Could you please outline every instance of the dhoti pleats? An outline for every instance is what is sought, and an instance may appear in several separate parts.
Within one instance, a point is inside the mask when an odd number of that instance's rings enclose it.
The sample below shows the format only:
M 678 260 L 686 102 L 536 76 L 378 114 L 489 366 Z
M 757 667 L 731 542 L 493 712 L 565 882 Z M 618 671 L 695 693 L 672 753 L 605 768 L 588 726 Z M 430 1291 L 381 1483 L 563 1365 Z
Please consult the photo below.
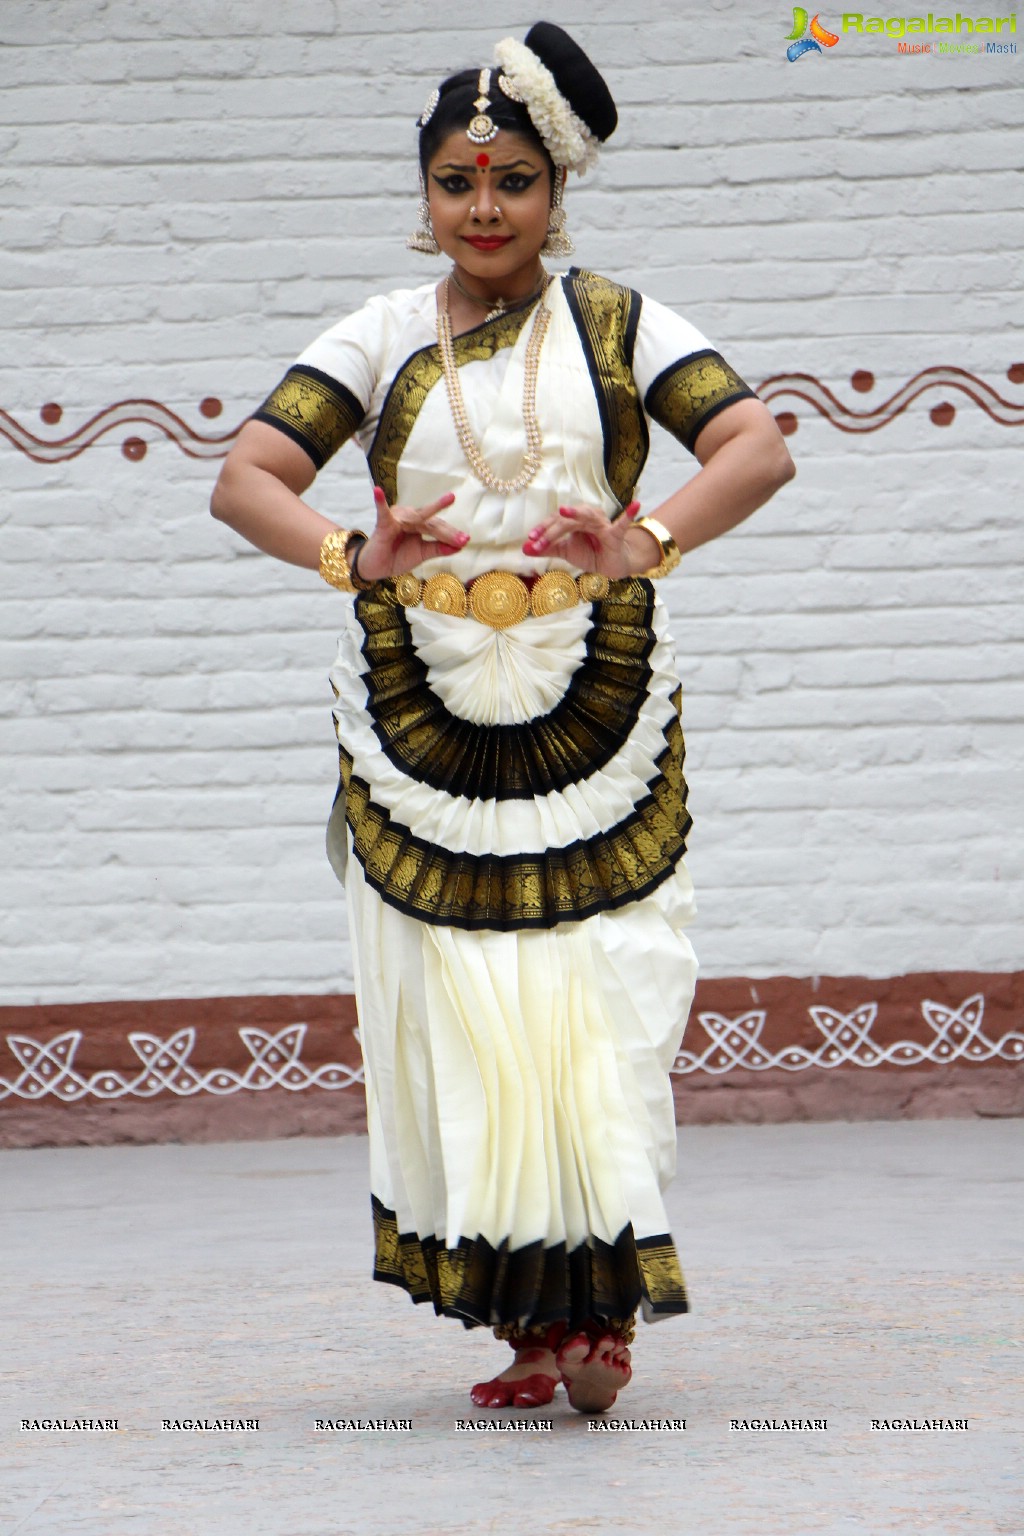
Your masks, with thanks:
M 337 868 L 345 870 L 369 1117 L 375 1275 L 469 1326 L 626 1316 L 639 1307 L 647 1319 L 687 1310 L 685 1292 L 661 1197 L 675 1167 L 675 1124 L 669 1075 L 692 997 L 697 965 L 683 927 L 693 914 L 692 888 L 680 857 L 687 827 L 677 687 L 663 615 L 646 582 L 615 583 L 609 602 L 527 621 L 504 633 L 433 613 L 405 613 L 388 592 L 358 602 L 333 675 L 343 783 L 329 836 Z

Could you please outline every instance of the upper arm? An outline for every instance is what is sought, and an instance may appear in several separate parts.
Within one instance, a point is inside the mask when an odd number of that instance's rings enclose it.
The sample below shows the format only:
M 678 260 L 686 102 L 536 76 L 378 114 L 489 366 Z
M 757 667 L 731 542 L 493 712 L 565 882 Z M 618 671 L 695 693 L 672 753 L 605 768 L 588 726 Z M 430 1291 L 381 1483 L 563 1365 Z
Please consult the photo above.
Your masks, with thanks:
M 781 469 L 792 462 L 772 412 L 758 398 L 743 398 L 725 406 L 709 419 L 698 431 L 692 450 L 702 467 L 728 442 L 741 438 L 755 451 L 778 457 Z
M 294 493 L 301 496 L 313 482 L 317 473 L 317 468 L 309 454 L 295 441 L 277 428 L 262 421 L 249 419 L 243 426 L 236 442 L 229 454 L 221 473 L 221 480 L 229 478 L 238 470 L 251 467 L 270 473 Z

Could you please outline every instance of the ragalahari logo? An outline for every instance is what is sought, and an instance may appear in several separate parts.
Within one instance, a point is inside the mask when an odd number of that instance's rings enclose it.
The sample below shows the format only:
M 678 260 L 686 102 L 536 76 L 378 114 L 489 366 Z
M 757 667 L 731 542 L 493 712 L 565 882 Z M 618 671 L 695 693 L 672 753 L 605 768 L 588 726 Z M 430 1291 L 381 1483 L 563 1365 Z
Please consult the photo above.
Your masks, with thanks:
M 839 41 L 839 37 L 825 29 L 820 23 L 818 14 L 815 15 L 808 26 L 808 12 L 802 7 L 794 6 L 793 11 L 794 20 L 793 29 L 786 39 L 791 43 L 786 52 L 787 59 L 793 63 L 810 51 L 821 53 L 823 48 L 833 48 Z

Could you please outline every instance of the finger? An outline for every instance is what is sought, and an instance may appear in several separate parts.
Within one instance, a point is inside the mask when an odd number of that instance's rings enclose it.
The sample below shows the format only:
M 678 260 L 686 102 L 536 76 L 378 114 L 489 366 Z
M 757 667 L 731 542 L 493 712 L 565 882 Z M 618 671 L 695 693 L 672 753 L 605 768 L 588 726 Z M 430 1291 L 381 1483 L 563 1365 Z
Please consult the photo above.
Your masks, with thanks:
M 565 530 L 565 525 L 560 519 L 556 518 L 539 525 L 530 531 L 522 547 L 524 552 L 533 555 L 542 554 L 549 546 L 551 539 L 556 536 L 561 536 Z
M 469 534 L 455 528 L 443 520 L 433 520 L 419 531 L 429 535 L 438 541 L 442 541 L 460 548 L 470 541 Z
M 455 494 L 449 491 L 426 507 L 419 509 L 422 514 L 428 519 L 434 516 L 438 512 L 452 505 L 456 499 Z
M 633 500 L 624 510 L 624 516 L 631 520 L 635 518 L 641 507 L 641 502 Z

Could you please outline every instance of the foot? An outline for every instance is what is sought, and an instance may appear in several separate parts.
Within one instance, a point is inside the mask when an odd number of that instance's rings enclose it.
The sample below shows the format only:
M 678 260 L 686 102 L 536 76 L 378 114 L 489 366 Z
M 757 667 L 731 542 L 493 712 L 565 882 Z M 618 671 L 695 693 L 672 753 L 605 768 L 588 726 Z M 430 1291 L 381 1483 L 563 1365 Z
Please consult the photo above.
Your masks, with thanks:
M 560 1373 L 554 1352 L 548 1348 L 528 1347 L 517 1351 L 514 1362 L 498 1376 L 489 1381 L 476 1384 L 471 1391 L 471 1400 L 478 1406 L 495 1408 L 510 1407 L 540 1407 L 551 1402 L 560 1378 Z
M 556 1362 L 572 1407 L 581 1413 L 590 1414 L 604 1412 L 614 1404 L 618 1391 L 625 1387 L 631 1379 L 630 1349 L 620 1336 L 608 1332 L 593 1340 L 585 1331 L 569 1336 L 558 1351 Z

